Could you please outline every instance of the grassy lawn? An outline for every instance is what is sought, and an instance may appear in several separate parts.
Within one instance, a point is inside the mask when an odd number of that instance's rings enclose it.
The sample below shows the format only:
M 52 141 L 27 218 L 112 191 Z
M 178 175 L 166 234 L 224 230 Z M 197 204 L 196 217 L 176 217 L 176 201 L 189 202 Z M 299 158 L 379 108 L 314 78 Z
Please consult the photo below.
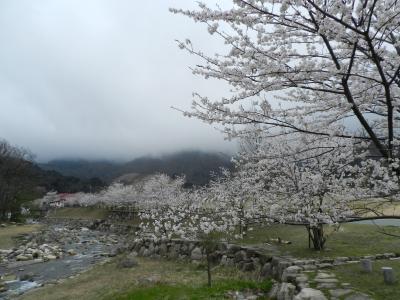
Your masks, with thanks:
M 280 244 L 269 241 L 270 246 L 266 246 L 267 250 L 269 248 L 275 249 L 281 253 L 301 257 L 323 257 L 356 256 L 392 252 L 400 252 L 400 237 L 392 237 L 378 232 L 376 226 L 364 224 L 342 224 L 337 232 L 332 232 L 332 227 L 326 226 L 325 230 L 328 235 L 328 239 L 326 245 L 326 250 L 318 252 L 308 248 L 308 237 L 307 232 L 304 226 L 276 225 L 260 228 L 256 228 L 252 231 L 242 240 L 238 240 L 237 243 L 248 244 L 261 244 L 266 245 L 270 238 L 275 239 L 279 237 L 283 240 L 291 241 L 291 244 Z M 386 231 L 400 236 L 400 227 L 385 226 Z
M 366 273 L 362 272 L 360 264 L 344 265 L 333 269 L 333 271 L 341 282 L 347 282 L 351 284 L 353 288 L 362 292 L 370 295 L 377 300 L 396 300 L 400 299 L 400 285 L 399 281 L 392 285 L 386 285 L 383 280 L 383 275 L 380 267 L 392 267 L 398 277 L 400 274 L 400 261 L 381 260 L 373 262 L 373 273 Z
M 14 247 L 16 245 L 15 238 L 19 235 L 33 232 L 39 230 L 41 226 L 39 225 L 7 225 L 7 226 L 3 228 L 2 226 L 0 229 L 0 249 L 6 249 Z
M 240 280 L 227 280 L 216 282 L 211 288 L 204 285 L 194 286 L 174 285 L 165 285 L 165 284 L 147 287 L 136 288 L 121 296 L 118 296 L 114 299 L 121 300 L 140 300 L 167 299 L 189 299 L 193 300 L 198 299 L 226 299 L 225 295 L 229 291 L 242 291 L 247 289 L 263 291 L 264 292 L 268 292 L 273 284 L 270 281 L 266 282 L 259 282 Z M 261 297 L 257 299 L 262 299 Z
M 54 210 L 50 212 L 49 217 L 59 218 L 80 219 L 85 219 L 89 220 L 98 219 L 105 219 L 108 215 L 109 212 L 106 209 L 89 207 L 66 207 L 64 208 L 59 208 Z
M 397 201 L 391 202 L 386 199 L 378 198 L 363 200 L 356 201 L 353 206 L 354 210 L 361 216 L 375 216 L 374 211 L 386 216 L 400 216 L 400 205 Z
M 129 269 L 117 267 L 117 258 L 105 264 L 96 266 L 92 269 L 76 277 L 67 280 L 55 286 L 49 285 L 30 292 L 19 298 L 28 300 L 79 299 L 91 300 L 108 299 L 179 299 L 194 299 L 189 297 L 192 293 L 199 295 L 199 299 L 210 299 L 210 295 L 214 295 L 235 287 L 259 287 L 270 288 L 270 283 L 254 284 L 245 280 L 245 275 L 236 269 L 219 267 L 213 271 L 215 286 L 210 289 L 206 288 L 207 277 L 204 267 L 174 261 L 137 258 L 139 265 Z M 170 298 L 165 297 L 171 295 Z

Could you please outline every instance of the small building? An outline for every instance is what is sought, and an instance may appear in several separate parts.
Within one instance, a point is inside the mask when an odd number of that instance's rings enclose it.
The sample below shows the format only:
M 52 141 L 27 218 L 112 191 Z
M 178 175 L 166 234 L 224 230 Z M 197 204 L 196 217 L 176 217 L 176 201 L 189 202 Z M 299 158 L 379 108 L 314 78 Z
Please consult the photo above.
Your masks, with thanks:
M 59 193 L 59 194 L 56 192 L 49 192 L 43 197 L 42 206 L 52 208 L 59 208 L 64 207 L 67 200 L 75 194 L 69 193 Z

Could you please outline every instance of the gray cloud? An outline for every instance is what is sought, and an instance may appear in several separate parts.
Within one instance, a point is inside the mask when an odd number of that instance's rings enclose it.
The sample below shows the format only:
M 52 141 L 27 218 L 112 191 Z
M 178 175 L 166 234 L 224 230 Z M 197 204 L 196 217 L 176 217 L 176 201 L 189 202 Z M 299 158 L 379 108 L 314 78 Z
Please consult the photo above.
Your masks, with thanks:
M 0 110 L 0 136 L 14 143 L 31 149 L 42 160 L 64 157 L 105 158 L 123 160 L 146 154 L 154 154 L 184 149 L 223 150 L 232 149 L 233 145 L 223 141 L 223 136 L 210 126 L 193 119 L 187 119 L 169 106 L 189 108 L 193 91 L 216 97 L 222 96 L 228 89 L 222 83 L 194 77 L 188 67 L 197 63 L 197 59 L 178 49 L 174 40 L 189 37 L 202 48 L 211 52 L 221 47 L 220 41 L 209 36 L 204 26 L 183 17 L 170 14 L 167 7 L 195 7 L 195 1 L 179 0 L 140 1 L 120 0 L 19 0 L 0 1 Z

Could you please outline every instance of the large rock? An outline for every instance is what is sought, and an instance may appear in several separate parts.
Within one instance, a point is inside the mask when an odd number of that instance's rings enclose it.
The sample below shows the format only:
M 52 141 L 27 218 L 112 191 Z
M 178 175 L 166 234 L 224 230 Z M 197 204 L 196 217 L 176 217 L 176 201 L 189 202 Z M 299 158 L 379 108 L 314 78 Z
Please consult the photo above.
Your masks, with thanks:
M 44 261 L 53 260 L 57 259 L 57 257 L 53 255 L 45 255 L 43 258 Z
M 338 283 L 338 279 L 334 278 L 315 278 L 314 281 L 318 283 Z
M 337 257 L 335 258 L 333 263 L 336 265 L 339 265 L 344 263 L 350 260 L 349 257 Z
M 150 255 L 154 254 L 154 243 L 150 243 L 149 247 L 146 249 L 148 250 Z
M 19 279 L 22 281 L 34 281 L 34 276 L 35 276 L 33 272 L 29 272 L 29 273 L 22 274 Z
M 267 299 L 276 299 L 278 291 L 279 291 L 280 285 L 278 282 L 275 282 L 272 287 L 268 293 L 268 297 L 270 297 Z
M 43 255 L 42 251 L 38 250 L 36 250 L 32 253 L 32 257 L 35 259 L 41 257 Z
M 324 295 L 322 291 L 310 288 L 303 288 L 300 292 L 300 293 L 295 296 L 294 299 L 295 300 L 327 300 L 326 296 Z
M 199 260 L 203 259 L 203 255 L 201 249 L 198 247 L 197 247 L 193 249 L 191 253 L 191 259 L 194 260 Z
M 188 250 L 189 248 L 187 244 L 182 244 L 181 246 L 180 253 L 183 255 L 187 255 L 189 254 Z
M 245 261 L 247 258 L 246 252 L 243 250 L 239 250 L 241 251 L 236 252 L 234 256 L 234 261 L 237 263 L 243 261 Z
M 220 262 L 220 265 L 227 266 L 233 266 L 234 264 L 233 259 L 229 258 L 225 255 L 223 255 Z
M 0 255 L 8 255 L 12 253 L 14 251 L 11 249 L 0 249 Z
M 351 294 L 351 295 L 344 298 L 346 300 L 371 300 L 373 299 L 369 296 L 365 294 L 361 293 L 353 293 L 355 294 Z
M 300 288 L 305 288 L 309 287 L 308 278 L 304 273 L 302 273 L 297 276 L 296 277 L 294 281 L 295 282 L 297 287 Z
M 353 290 L 351 289 L 340 289 L 342 288 L 338 289 L 329 290 L 329 294 L 330 293 L 332 297 L 339 298 L 349 294 L 353 292 Z
M 265 263 L 263 267 L 262 267 L 260 272 L 260 276 L 264 278 L 268 278 L 272 276 L 272 267 L 271 263 Z
M 0 281 L 0 293 L 8 291 L 7 290 L 7 286 L 4 282 Z
M 302 271 L 302 268 L 298 266 L 289 266 L 283 271 L 281 279 L 284 282 L 294 282 L 297 275 L 298 274 Z
M 245 271 L 251 271 L 255 270 L 255 266 L 253 262 L 247 262 L 243 264 L 242 270 Z
M 119 250 L 120 249 L 113 249 L 108 253 L 108 257 L 114 257 L 121 253 Z
M 275 277 L 279 279 L 282 278 L 282 273 L 283 275 L 284 270 L 292 265 L 293 264 L 289 261 L 282 260 L 281 262 L 280 260 L 277 266 L 274 270 L 275 272 L 276 270 L 276 274 L 274 274 Z
M 77 254 L 77 253 L 74 249 L 70 249 L 66 252 L 70 255 L 73 256 Z
M 331 278 L 335 278 L 335 275 L 331 273 L 318 272 L 316 278 L 322 279 Z
M 120 268 L 131 268 L 137 266 L 138 264 L 136 260 L 133 256 L 129 256 L 125 258 L 118 262 L 117 266 Z
M 139 256 L 143 256 L 144 251 L 146 250 L 145 246 L 141 246 L 140 250 L 138 252 Z
M 277 290 L 276 299 L 279 300 L 292 300 L 294 295 L 295 290 L 295 286 L 293 284 L 289 283 L 281 283 L 278 292 Z
M 227 253 L 231 255 L 232 255 L 242 249 L 241 248 L 241 247 L 235 244 L 228 244 L 226 245 L 227 249 Z
M 26 255 L 19 254 L 21 255 L 16 256 L 16 260 L 19 261 L 26 261 L 32 259 L 30 258 Z

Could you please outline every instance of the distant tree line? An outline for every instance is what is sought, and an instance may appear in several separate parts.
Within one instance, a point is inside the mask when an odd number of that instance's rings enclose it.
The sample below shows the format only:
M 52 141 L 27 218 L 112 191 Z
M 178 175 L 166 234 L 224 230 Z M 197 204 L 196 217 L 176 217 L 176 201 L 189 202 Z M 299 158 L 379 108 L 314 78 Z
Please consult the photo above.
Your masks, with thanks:
M 65 193 L 86 192 L 94 192 L 98 191 L 105 186 L 104 182 L 97 178 L 85 179 L 85 180 L 69 176 L 64 176 L 57 172 L 53 171 L 45 171 L 38 167 L 33 161 L 33 156 L 29 150 L 11 144 L 5 140 L 0 140 L 0 219 L 5 220 L 9 219 L 16 220 L 19 218 L 22 203 L 41 197 L 47 192 L 52 190 Z

